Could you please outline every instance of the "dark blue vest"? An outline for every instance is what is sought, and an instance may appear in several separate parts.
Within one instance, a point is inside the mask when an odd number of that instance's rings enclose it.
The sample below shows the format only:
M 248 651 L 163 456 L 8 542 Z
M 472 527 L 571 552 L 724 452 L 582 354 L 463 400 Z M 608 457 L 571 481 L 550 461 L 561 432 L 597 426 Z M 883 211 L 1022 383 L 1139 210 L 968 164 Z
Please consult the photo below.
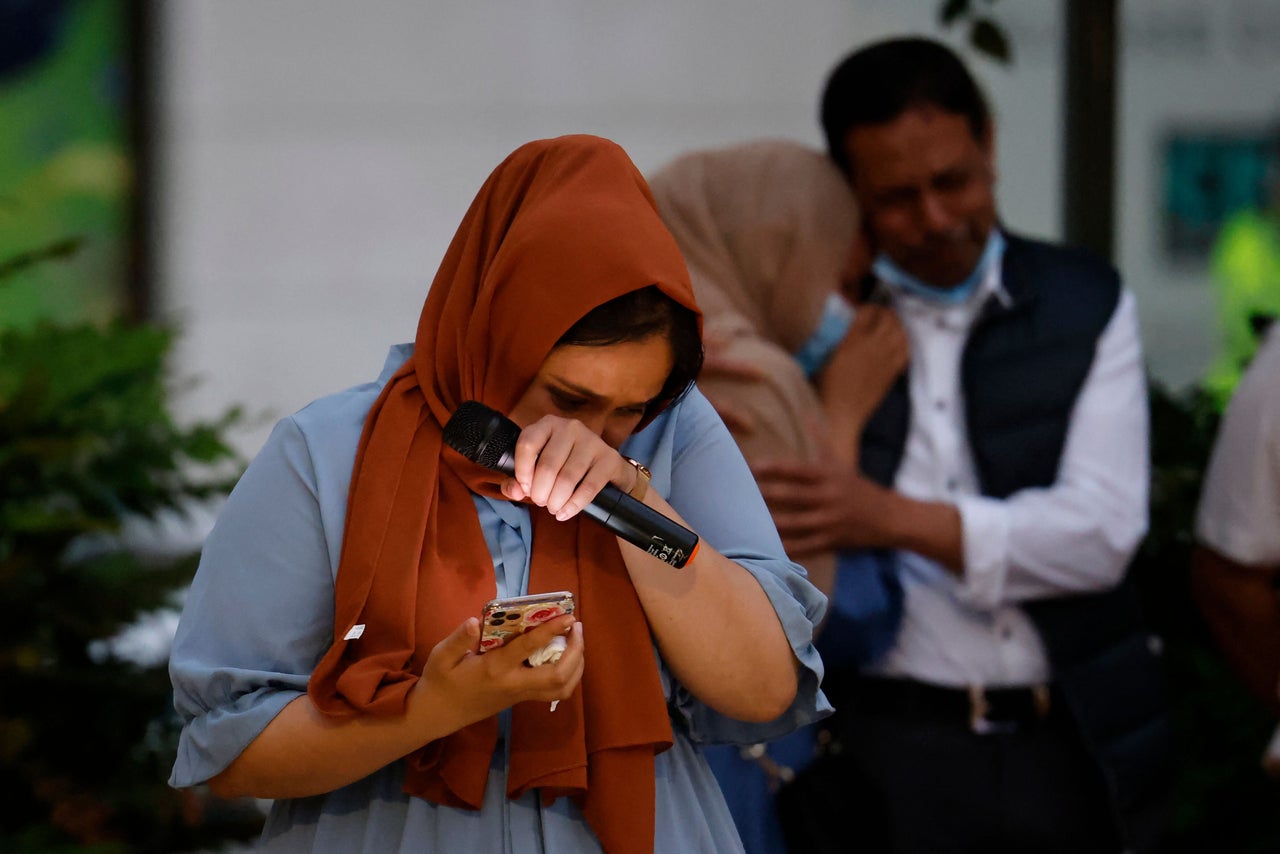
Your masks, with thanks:
M 982 494 L 1001 499 L 1023 488 L 1048 486 L 1055 482 L 1073 406 L 1092 365 L 1098 340 L 1119 303 L 1120 281 L 1114 269 L 1085 253 L 1009 235 L 1002 269 L 1003 285 L 1011 300 L 1008 306 L 994 297 L 988 300 L 965 345 L 961 373 L 969 437 Z M 1163 824 L 1165 786 L 1169 776 L 1169 723 L 1165 709 L 1158 641 L 1144 630 L 1136 591 L 1128 580 L 1114 590 L 1023 603 L 1045 642 L 1054 675 L 1104 773 L 1130 844 L 1141 851 L 1153 844 Z M 864 431 L 860 461 L 868 477 L 891 487 L 902 458 L 910 417 L 906 378 L 892 389 Z

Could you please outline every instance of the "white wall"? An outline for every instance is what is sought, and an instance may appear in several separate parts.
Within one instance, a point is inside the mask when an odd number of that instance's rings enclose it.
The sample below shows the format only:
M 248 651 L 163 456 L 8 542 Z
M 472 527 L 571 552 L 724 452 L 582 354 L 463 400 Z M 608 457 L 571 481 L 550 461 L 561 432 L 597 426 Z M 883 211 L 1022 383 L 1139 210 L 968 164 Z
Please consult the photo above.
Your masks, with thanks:
M 774 134 L 820 145 L 816 100 L 827 72 L 850 48 L 877 37 L 911 31 L 937 35 L 936 0 L 660 0 L 642 4 L 617 0 L 368 0 L 186 0 L 161 4 L 162 34 L 158 288 L 162 314 L 183 324 L 176 371 L 199 384 L 180 400 L 186 415 L 209 415 L 237 402 L 261 418 L 237 436 L 246 454 L 258 449 L 272 421 L 320 395 L 373 377 L 390 342 L 410 339 L 436 264 L 474 192 L 502 156 L 529 139 L 569 132 L 593 132 L 618 140 L 645 171 L 688 149 Z M 1124 63 L 1120 263 L 1140 298 L 1153 365 L 1180 383 L 1194 377 L 1206 356 L 1209 336 L 1203 284 L 1197 275 L 1163 270 L 1154 247 L 1154 136 L 1170 116 L 1269 113 L 1271 100 L 1237 90 L 1236 82 L 1276 90 L 1277 73 L 1257 62 L 1216 71 L 1218 48 L 1190 63 L 1157 55 Z M 999 125 L 1000 202 L 1006 221 L 1024 231 L 1055 238 L 1060 232 L 1061 28 L 1058 0 L 1024 0 L 993 7 L 1012 36 L 1018 59 L 1008 69 L 967 52 L 991 96 Z M 1159 14 L 1175 0 L 1129 0 L 1125 20 Z M 1224 13 L 1209 12 L 1212 27 L 1224 27 Z M 1260 0 L 1223 0 L 1222 9 Z

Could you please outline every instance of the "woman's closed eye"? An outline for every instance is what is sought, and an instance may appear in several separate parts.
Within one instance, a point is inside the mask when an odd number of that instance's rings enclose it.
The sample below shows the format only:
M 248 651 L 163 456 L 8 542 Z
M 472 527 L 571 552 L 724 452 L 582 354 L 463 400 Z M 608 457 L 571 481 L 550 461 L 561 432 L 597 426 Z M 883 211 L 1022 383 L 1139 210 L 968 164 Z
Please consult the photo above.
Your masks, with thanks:
M 587 407 L 590 401 L 583 397 L 571 394 L 561 390 L 556 389 L 552 389 L 550 395 L 553 403 L 561 412 L 568 413 L 572 413 L 580 411 Z
M 550 396 L 553 404 L 562 414 L 571 415 L 577 413 L 587 413 L 596 407 L 604 405 L 602 402 L 561 389 L 550 388 Z M 611 414 L 618 417 L 641 417 L 647 412 L 648 402 L 616 407 Z

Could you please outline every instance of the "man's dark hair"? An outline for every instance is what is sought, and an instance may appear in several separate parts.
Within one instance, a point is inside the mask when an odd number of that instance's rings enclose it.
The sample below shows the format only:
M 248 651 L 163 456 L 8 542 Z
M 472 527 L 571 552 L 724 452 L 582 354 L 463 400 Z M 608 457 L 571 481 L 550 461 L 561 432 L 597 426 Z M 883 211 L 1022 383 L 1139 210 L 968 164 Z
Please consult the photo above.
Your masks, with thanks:
M 989 108 L 973 77 L 958 56 L 941 43 L 917 36 L 885 40 L 860 49 L 847 56 L 829 75 L 821 101 L 821 119 L 830 156 L 847 175 L 852 171 L 844 143 L 850 130 L 857 126 L 882 124 L 892 121 L 911 108 L 929 105 L 967 118 L 974 138 L 980 141 L 986 137 L 990 124 Z
M 689 390 L 701 369 L 704 352 L 696 313 L 665 294 L 656 286 L 649 286 L 625 294 L 599 305 L 578 321 L 558 340 L 557 345 L 601 346 L 645 340 L 654 335 L 666 335 L 670 341 L 674 358 L 673 368 L 659 395 L 649 406 L 646 419 L 655 411 L 673 402 Z

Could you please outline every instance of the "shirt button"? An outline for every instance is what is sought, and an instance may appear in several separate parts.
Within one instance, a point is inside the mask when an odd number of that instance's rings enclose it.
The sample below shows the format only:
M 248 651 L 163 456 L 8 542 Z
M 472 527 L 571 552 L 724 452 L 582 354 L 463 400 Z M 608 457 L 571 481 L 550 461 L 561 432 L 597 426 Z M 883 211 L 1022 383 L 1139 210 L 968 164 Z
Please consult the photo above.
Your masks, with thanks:
M 956 478 L 952 477 L 947 479 L 946 485 L 946 489 L 950 492 L 955 492 L 958 487 L 958 482 Z
M 1004 640 L 1010 640 L 1013 635 L 1012 629 L 1007 626 L 1001 628 L 1000 632 L 1001 636 Z
M 935 402 L 935 409 L 939 411 L 945 411 L 947 408 L 947 401 L 943 399 L 937 399 Z

